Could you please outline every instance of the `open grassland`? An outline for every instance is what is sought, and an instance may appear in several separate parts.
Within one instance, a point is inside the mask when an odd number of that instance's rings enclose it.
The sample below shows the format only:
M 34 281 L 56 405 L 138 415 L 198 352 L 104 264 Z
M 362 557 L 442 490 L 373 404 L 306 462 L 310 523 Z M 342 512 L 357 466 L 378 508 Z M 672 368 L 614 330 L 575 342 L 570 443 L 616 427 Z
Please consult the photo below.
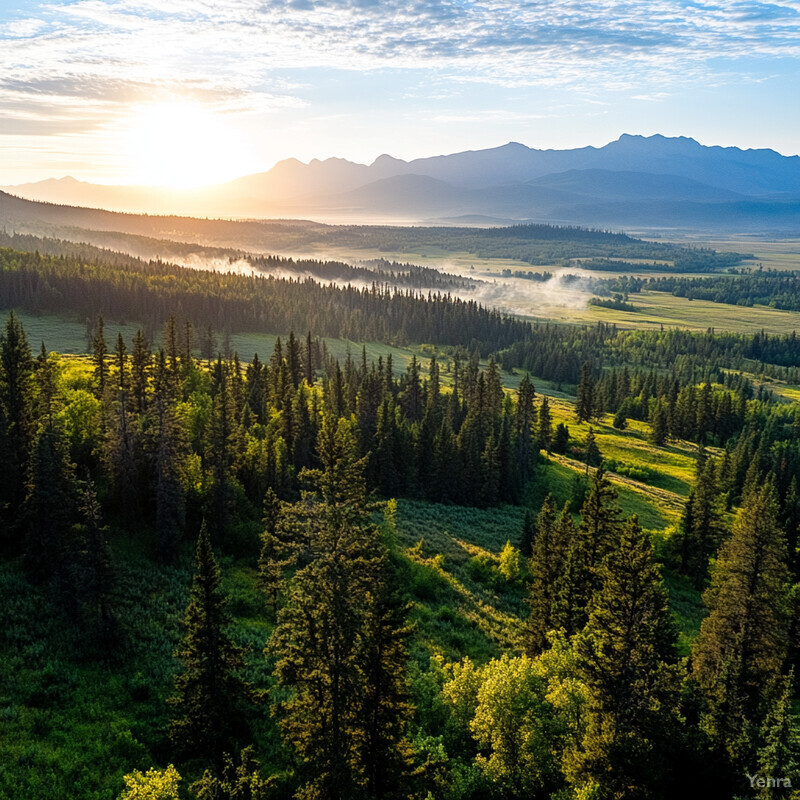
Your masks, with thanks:
M 664 240 L 673 242 L 677 244 L 691 244 L 701 247 L 707 247 L 726 252 L 753 253 L 754 259 L 746 263 L 756 268 L 760 263 L 765 270 L 800 270 L 800 239 L 764 240 L 751 236 L 744 235 L 725 239 L 712 239 L 701 237 L 694 237 L 677 240 Z
M 551 304 L 537 307 L 534 301 L 523 301 L 519 310 L 534 320 L 592 324 L 600 321 L 623 328 L 655 329 L 666 328 L 678 328 L 697 331 L 714 330 L 750 334 L 763 330 L 773 334 L 785 334 L 800 330 L 800 312 L 786 311 L 763 306 L 745 307 L 677 297 L 669 293 L 647 290 L 630 296 L 628 301 L 636 307 L 636 312 L 620 311 L 596 306 L 560 307 Z

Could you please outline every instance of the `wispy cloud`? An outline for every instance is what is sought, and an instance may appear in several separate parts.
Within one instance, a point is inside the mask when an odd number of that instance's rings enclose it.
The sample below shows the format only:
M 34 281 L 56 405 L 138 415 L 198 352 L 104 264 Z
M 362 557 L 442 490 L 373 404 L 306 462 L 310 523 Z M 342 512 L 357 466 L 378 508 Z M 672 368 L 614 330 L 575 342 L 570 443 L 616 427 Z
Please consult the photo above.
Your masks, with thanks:
M 642 100 L 661 100 L 675 87 L 751 80 L 755 62 L 800 58 L 800 1 L 788 0 L 761 3 L 732 0 L 652 0 L 648 2 L 609 0 L 448 0 L 223 0 L 81 0 L 69 3 L 56 1 L 0 21 L 0 134 L 30 135 L 101 130 L 131 103 L 155 101 L 175 95 L 192 98 L 226 113 L 254 114 L 303 104 L 304 87 L 286 78 L 298 70 L 368 71 L 386 68 L 436 76 L 436 88 L 430 97 L 447 95 L 447 85 L 492 84 L 508 88 L 546 86 L 577 92 L 617 91 Z M 495 119 L 539 119 L 548 115 L 499 110 Z M 475 116 L 447 111 L 440 119 Z

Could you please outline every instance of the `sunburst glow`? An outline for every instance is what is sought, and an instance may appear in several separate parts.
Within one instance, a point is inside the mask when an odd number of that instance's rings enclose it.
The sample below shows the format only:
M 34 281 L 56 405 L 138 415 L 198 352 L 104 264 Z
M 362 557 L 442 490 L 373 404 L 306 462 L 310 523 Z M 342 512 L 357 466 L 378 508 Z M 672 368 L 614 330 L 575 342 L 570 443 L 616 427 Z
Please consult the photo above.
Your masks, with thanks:
M 188 102 L 175 102 L 152 105 L 138 109 L 132 117 L 125 133 L 126 169 L 131 183 L 180 189 L 226 181 L 246 173 L 252 163 L 240 132 L 224 117 L 209 111 L 197 104 Z

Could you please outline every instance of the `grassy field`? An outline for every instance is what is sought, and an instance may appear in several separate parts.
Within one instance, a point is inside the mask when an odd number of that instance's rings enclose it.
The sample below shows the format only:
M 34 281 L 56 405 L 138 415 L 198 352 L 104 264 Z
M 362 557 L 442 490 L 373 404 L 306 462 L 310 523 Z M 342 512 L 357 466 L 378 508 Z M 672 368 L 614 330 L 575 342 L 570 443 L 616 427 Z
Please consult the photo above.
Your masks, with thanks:
M 709 247 L 719 251 L 752 253 L 755 257 L 750 263 L 754 266 L 762 264 L 765 269 L 782 270 L 800 270 L 800 239 L 787 239 L 776 241 L 764 240 L 754 236 L 744 236 L 725 239 L 710 239 L 702 237 L 691 237 L 677 241 L 678 244 L 693 244 L 700 247 Z
M 520 311 L 533 320 L 569 323 L 594 323 L 602 321 L 623 328 L 656 329 L 671 327 L 697 331 L 714 330 L 753 334 L 763 329 L 772 334 L 786 334 L 800 329 L 800 312 L 786 311 L 763 306 L 745 307 L 677 297 L 665 292 L 645 291 L 630 296 L 629 301 L 637 308 L 636 312 L 621 311 L 594 306 L 562 307 L 551 305 L 537 306 L 533 300 L 519 301 Z

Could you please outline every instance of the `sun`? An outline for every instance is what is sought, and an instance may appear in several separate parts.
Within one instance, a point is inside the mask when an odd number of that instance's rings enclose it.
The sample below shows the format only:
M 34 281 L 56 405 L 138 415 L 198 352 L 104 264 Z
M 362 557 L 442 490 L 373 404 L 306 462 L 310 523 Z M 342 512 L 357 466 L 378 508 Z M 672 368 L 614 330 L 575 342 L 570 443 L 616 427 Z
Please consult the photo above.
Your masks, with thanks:
M 127 180 L 137 184 L 182 189 L 225 182 L 248 172 L 246 147 L 243 146 L 242 135 L 226 118 L 195 103 L 180 101 L 145 106 L 135 109 L 130 116 L 124 137 Z

